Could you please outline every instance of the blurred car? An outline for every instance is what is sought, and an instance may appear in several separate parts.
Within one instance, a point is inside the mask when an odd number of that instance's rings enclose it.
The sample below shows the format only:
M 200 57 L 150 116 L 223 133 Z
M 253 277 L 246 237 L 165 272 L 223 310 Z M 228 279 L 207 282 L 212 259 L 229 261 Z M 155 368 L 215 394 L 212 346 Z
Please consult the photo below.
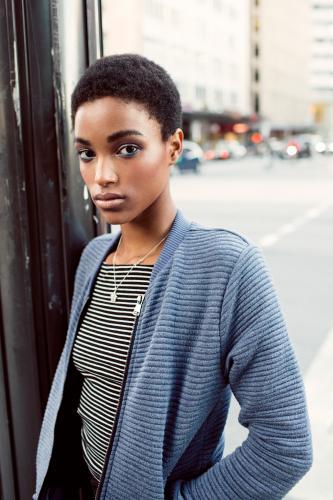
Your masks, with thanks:
M 204 155 L 204 159 L 207 160 L 226 160 L 230 158 L 230 151 L 227 145 L 221 144 L 221 140 L 220 142 L 220 146 L 218 148 L 215 144 L 215 146 L 211 146 L 207 149 L 205 150 Z
M 226 141 L 229 147 L 230 153 L 232 158 L 234 158 L 238 159 L 242 158 L 247 155 L 247 150 L 245 146 L 239 143 L 239 141 L 235 140 L 228 140 L 230 141 Z
M 298 135 L 300 136 L 293 136 L 287 140 L 284 155 L 285 158 L 306 158 L 311 157 L 312 153 L 311 148 L 311 144 L 309 140 L 306 136 Z
M 247 149 L 236 140 L 218 140 L 216 144 L 205 151 L 204 156 L 206 160 L 226 160 L 230 158 L 234 158 L 239 159 L 244 157 L 247 153 Z
M 279 158 L 283 158 L 284 157 L 285 147 L 285 142 L 282 140 L 275 137 L 272 137 L 268 139 L 268 146 L 271 156 Z
M 326 142 L 320 141 L 318 141 L 315 145 L 315 151 L 322 154 L 328 152 L 328 145 L 324 143 Z
M 183 150 L 176 163 L 176 165 L 180 173 L 182 173 L 185 171 L 192 171 L 195 173 L 199 173 L 199 168 L 201 164 L 204 157 L 203 151 L 199 144 L 188 140 L 183 140 Z
M 215 145 L 213 149 L 214 156 L 213 159 L 220 160 L 225 160 L 230 158 L 231 156 L 231 149 L 228 143 L 228 141 L 223 140 L 219 140 Z
M 333 141 L 332 141 L 325 143 L 325 152 L 328 154 L 333 154 Z
M 204 159 L 209 161 L 210 160 L 216 159 L 215 158 L 215 153 L 213 149 L 211 148 L 207 148 L 209 149 L 204 150 Z

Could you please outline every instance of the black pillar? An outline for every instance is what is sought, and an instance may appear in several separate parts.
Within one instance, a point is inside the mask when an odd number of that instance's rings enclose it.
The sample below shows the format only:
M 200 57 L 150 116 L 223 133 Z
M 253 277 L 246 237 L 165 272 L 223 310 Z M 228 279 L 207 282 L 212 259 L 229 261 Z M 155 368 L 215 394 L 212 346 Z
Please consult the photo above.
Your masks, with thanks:
M 0 284 L 0 498 L 7 500 L 20 500 L 31 499 L 35 477 L 35 452 L 41 421 L 54 371 L 65 339 L 75 267 L 83 247 L 98 231 L 91 204 L 85 193 L 72 143 L 70 116 L 70 94 L 77 80 L 89 62 L 89 40 L 87 36 L 87 3 L 82 0 L 57 0 L 53 1 L 29 0 L 0 0 Z

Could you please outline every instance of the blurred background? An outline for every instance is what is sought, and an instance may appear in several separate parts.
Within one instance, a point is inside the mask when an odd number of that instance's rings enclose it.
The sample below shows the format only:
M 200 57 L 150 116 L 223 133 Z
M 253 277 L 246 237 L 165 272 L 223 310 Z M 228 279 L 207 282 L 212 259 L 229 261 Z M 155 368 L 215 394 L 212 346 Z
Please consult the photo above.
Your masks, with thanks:
M 331 470 L 333 441 L 333 206 L 333 1 L 281 0 L 182 0 L 148 0 L 130 1 L 104 0 L 102 4 L 103 46 L 105 55 L 123 52 L 137 52 L 155 61 L 166 68 L 176 83 L 182 98 L 185 139 L 183 153 L 172 176 L 172 189 L 177 204 L 187 216 L 208 226 L 223 227 L 245 234 L 262 247 L 273 278 L 305 381 L 313 434 L 315 459 L 313 468 L 289 495 L 289 499 L 333 499 Z M 247 431 L 238 424 L 239 405 L 233 398 L 226 434 L 226 453 L 232 452 L 246 437 Z
M 333 0 L 121 0 L 32 0 L 0 0 L 0 166 L 2 175 L 0 217 L 0 498 L 6 500 L 31 498 L 34 478 L 34 456 L 41 420 L 54 371 L 65 338 L 74 273 L 82 247 L 94 236 L 118 228 L 106 226 L 93 206 L 83 185 L 73 148 L 70 115 L 70 96 L 76 82 L 87 66 L 103 55 L 132 52 L 144 55 L 166 68 L 180 90 L 183 107 L 184 150 L 172 173 L 171 184 L 175 201 L 186 217 L 208 226 L 228 228 L 245 235 L 262 248 L 273 278 L 304 379 L 313 435 L 314 466 L 288 496 L 289 500 L 328 500 L 333 498 L 332 464 L 333 444 L 333 110 Z M 226 453 L 232 452 L 246 437 L 247 431 L 238 424 L 239 405 L 233 398 L 226 431 Z

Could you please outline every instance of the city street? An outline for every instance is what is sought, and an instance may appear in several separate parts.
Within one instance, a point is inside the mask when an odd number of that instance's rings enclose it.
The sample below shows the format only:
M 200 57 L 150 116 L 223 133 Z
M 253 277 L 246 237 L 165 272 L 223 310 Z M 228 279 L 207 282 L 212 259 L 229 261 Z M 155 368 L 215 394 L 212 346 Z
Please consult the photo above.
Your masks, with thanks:
M 242 233 L 262 247 L 278 293 L 289 331 L 304 378 L 312 428 L 314 451 L 314 464 L 311 470 L 288 495 L 288 500 L 327 500 L 333 498 L 333 490 L 331 466 L 333 451 L 333 289 L 333 156 L 319 156 L 314 159 L 274 160 L 259 158 L 247 158 L 237 161 L 233 160 L 204 163 L 199 174 L 174 172 L 171 179 L 172 193 L 177 205 L 188 218 L 207 226 L 227 228 Z M 246 438 L 247 432 L 237 421 L 239 406 L 233 398 L 226 434 L 226 454 L 230 452 Z
M 1 216 L 0 221 L 0 500 L 25 500 L 51 496 L 121 498 L 162 500 L 161 450 L 182 458 L 168 468 L 168 479 L 174 471 L 191 476 L 191 448 L 187 432 L 178 440 L 182 404 L 194 384 L 205 395 L 209 366 L 204 371 L 207 377 L 193 381 L 193 371 L 180 370 L 176 384 L 168 370 L 168 359 L 181 368 L 189 353 L 167 345 L 178 318 L 166 314 L 163 359 L 152 343 L 143 345 L 164 369 L 164 392 L 150 399 L 154 388 L 144 385 L 153 378 L 154 359 L 127 367 L 132 351 L 130 325 L 136 325 L 132 311 L 139 314 L 144 296 L 146 272 L 132 265 L 125 276 L 112 280 L 111 305 L 103 299 L 108 283 L 98 284 L 94 266 L 108 240 L 107 234 L 82 251 L 95 236 L 122 229 L 112 221 L 127 223 L 118 253 L 106 256 L 106 264 L 153 263 L 163 249 L 165 228 L 173 208 L 167 196 L 165 204 L 156 204 L 156 187 L 170 180 L 172 198 L 187 220 L 241 234 L 263 251 L 277 294 L 304 381 L 314 448 L 314 466 L 290 492 L 272 458 L 252 460 L 251 481 L 231 467 L 229 481 L 224 481 L 223 496 L 234 498 L 284 497 L 288 500 L 333 500 L 333 0 L 302 1 L 248 0 L 180 1 L 172 0 L 73 2 L 14 1 L 1 2 L 0 43 Z M 186 310 L 186 297 L 171 293 L 173 274 L 162 273 L 160 288 L 152 289 L 151 307 L 144 307 L 141 335 L 145 340 L 159 332 L 159 306 L 165 279 L 168 284 L 170 310 Z M 279 374 L 279 385 L 267 379 L 272 364 L 265 362 L 257 368 L 267 384 L 256 381 L 262 397 L 250 399 L 262 421 L 265 388 L 288 388 L 281 426 L 295 421 L 287 406 L 295 397 Z M 224 457 L 230 454 L 246 440 L 249 431 L 238 423 L 240 407 L 233 395 L 226 425 Z M 70 465 L 83 462 L 96 480 L 76 481 Z M 156 427 L 137 436 L 135 430 L 146 430 L 157 414 L 168 423 L 163 437 Z M 124 376 L 123 384 L 104 385 L 110 369 Z M 120 286 L 126 300 L 138 299 L 135 307 L 115 303 Z M 218 490 L 218 478 L 208 474 L 205 490 Z M 195 400 L 197 415 L 206 415 L 207 399 Z M 171 233 L 165 255 L 177 247 L 177 231 Z M 265 420 L 260 446 L 268 448 L 269 433 L 265 434 Z M 238 356 L 247 363 L 247 343 Z M 296 455 L 296 440 L 284 439 Z M 213 259 L 207 248 L 202 259 Z M 128 384 L 140 379 L 128 394 Z M 121 439 L 112 431 L 121 426 Z M 266 416 L 273 421 L 271 405 Z M 245 315 L 252 308 L 242 304 Z

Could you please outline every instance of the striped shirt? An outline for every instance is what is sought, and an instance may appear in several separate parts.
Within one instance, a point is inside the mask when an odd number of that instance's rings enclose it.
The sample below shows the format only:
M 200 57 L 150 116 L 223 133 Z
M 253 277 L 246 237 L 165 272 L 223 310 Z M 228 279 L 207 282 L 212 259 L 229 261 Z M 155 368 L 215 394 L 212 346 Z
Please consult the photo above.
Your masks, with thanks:
M 153 265 L 139 265 L 132 270 L 120 285 L 132 265 L 115 265 L 116 282 L 118 287 L 116 302 L 111 303 L 111 294 L 114 288 L 113 266 L 103 262 L 97 276 L 90 303 L 87 309 L 76 337 L 73 349 L 73 360 L 76 367 L 82 374 L 83 380 L 79 405 L 77 411 L 82 420 L 81 439 L 84 458 L 91 473 L 96 479 L 100 479 L 118 407 L 131 339 L 136 317 L 133 312 L 138 300 L 139 295 L 144 295 L 148 286 Z

